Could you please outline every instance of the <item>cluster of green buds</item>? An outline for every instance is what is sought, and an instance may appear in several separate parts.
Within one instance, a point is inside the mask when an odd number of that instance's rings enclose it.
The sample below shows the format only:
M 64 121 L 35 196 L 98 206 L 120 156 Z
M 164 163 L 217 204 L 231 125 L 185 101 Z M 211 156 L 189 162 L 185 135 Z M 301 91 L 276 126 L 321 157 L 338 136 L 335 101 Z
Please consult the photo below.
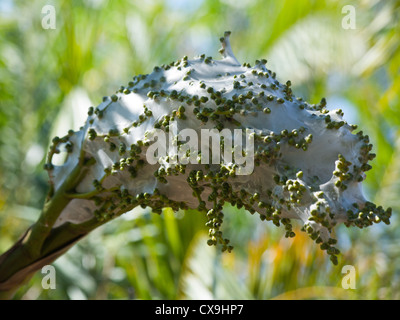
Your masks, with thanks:
M 339 223 L 362 228 L 380 222 L 389 223 L 391 212 L 366 201 L 359 185 L 371 167 L 368 163 L 375 155 L 370 152 L 372 147 L 367 136 L 361 132 L 353 134 L 357 126 L 346 124 L 341 110 L 328 111 L 325 98 L 317 105 L 312 105 L 293 95 L 290 80 L 283 84 L 276 80 L 276 74 L 267 68 L 265 59 L 256 61 L 253 67 L 248 63 L 240 64 L 233 54 L 229 41 L 230 32 L 226 32 L 222 38 L 221 61 L 202 55 L 190 61 L 186 56 L 175 62 L 155 68 L 151 74 L 136 76 L 112 95 L 104 98 L 100 105 L 89 108 L 88 119 L 80 131 L 68 133 L 64 138 L 54 138 L 45 169 L 49 172 L 52 194 L 56 193 L 79 165 L 84 171 L 74 188 L 69 188 L 68 195 L 72 200 L 60 214 L 53 229 L 67 222 L 79 224 L 94 218 L 100 221 L 108 221 L 138 206 L 151 207 L 154 212 L 161 213 L 164 207 L 171 207 L 175 210 L 193 208 L 205 213 L 209 230 L 209 245 L 217 245 L 230 252 L 233 248 L 230 241 L 222 237 L 223 209 L 225 203 L 247 209 L 251 214 L 258 213 L 261 219 L 285 228 L 285 237 L 294 237 L 292 219 L 303 221 L 303 230 L 330 255 L 332 262 L 336 264 L 339 250 L 334 247 L 337 241 L 332 236 L 333 228 Z M 209 161 L 216 150 L 210 147 L 195 149 L 185 148 L 185 144 L 176 132 L 189 129 L 197 135 L 197 145 L 202 146 L 210 142 L 202 140 L 201 130 L 210 130 L 217 133 L 241 131 L 240 142 L 253 143 L 254 152 L 240 151 L 247 161 L 254 164 L 253 170 L 243 173 L 243 163 L 228 162 L 224 153 L 220 162 Z M 170 137 L 163 153 L 159 151 L 157 161 L 149 161 L 148 157 L 158 131 L 166 133 Z M 67 151 L 66 159 L 63 165 L 55 165 L 52 161 L 53 154 Z M 183 151 L 187 161 L 175 162 L 177 151 Z M 221 149 L 233 141 L 225 136 L 220 142 Z M 232 153 L 237 151 L 234 145 Z

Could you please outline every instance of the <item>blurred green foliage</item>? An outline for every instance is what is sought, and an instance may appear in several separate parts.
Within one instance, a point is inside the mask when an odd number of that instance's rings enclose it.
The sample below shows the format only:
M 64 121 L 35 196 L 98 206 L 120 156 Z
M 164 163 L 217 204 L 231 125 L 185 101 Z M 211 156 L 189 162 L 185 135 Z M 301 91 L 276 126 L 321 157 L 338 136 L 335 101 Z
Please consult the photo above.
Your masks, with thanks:
M 369 199 L 385 207 L 392 206 L 395 212 L 390 226 L 377 226 L 364 230 L 350 230 L 339 227 L 339 245 L 343 253 L 338 267 L 332 266 L 326 256 L 300 231 L 294 239 L 283 239 L 283 231 L 242 210 L 226 206 L 224 231 L 235 246 L 233 254 L 221 254 L 206 245 L 204 217 L 196 211 L 174 213 L 168 208 L 159 216 L 147 210 L 135 210 L 93 232 L 54 264 L 57 271 L 57 290 L 42 290 L 40 272 L 16 295 L 15 299 L 283 299 L 400 299 L 400 238 L 398 213 L 400 209 L 400 97 L 400 5 L 398 1 L 317 1 L 295 0 L 270 1 L 256 0 L 152 0 L 146 1 L 68 0 L 0 0 L 0 252 L 5 251 L 38 216 L 47 190 L 47 177 L 41 168 L 50 137 L 83 125 L 88 107 L 99 104 L 103 95 L 111 94 L 134 75 L 151 72 L 154 66 L 173 61 L 185 55 L 192 56 L 204 53 L 217 58 L 218 40 L 225 30 L 232 30 L 232 46 L 240 62 L 266 58 L 280 81 L 291 79 L 295 94 L 315 104 L 326 96 L 329 108 L 342 108 L 349 122 L 358 124 L 370 137 L 377 155 L 365 182 L 365 191 Z M 355 265 L 357 274 L 355 290 L 342 290 L 341 265 Z M 342 7 L 353 4 L 356 11 L 356 30 L 342 28 Z M 56 9 L 56 29 L 43 29 L 41 22 L 44 16 L 41 9 L 49 3 Z

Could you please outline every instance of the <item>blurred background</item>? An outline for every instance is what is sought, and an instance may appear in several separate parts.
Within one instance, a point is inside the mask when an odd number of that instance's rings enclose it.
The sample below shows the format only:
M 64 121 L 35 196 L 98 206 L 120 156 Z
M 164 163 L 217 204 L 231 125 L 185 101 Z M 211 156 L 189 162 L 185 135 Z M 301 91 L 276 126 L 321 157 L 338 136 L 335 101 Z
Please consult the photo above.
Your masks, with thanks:
M 243 63 L 265 58 L 281 83 L 291 79 L 294 94 L 316 104 L 325 96 L 330 109 L 343 108 L 346 119 L 369 134 L 377 156 L 364 184 L 364 192 L 369 200 L 394 210 L 391 226 L 377 225 L 363 230 L 340 227 L 336 230 L 342 254 L 337 267 L 333 266 L 326 255 L 301 231 L 294 239 L 284 239 L 284 231 L 242 210 L 226 206 L 223 230 L 236 248 L 231 254 L 221 253 L 207 246 L 205 220 L 197 211 L 176 212 L 166 209 L 160 217 L 146 209 L 136 209 L 95 231 L 55 262 L 57 285 L 56 290 L 43 290 L 41 284 L 43 275 L 39 273 L 16 294 L 16 299 L 356 299 L 400 299 L 400 293 L 400 133 L 400 5 L 398 1 L 364 0 L 360 1 L 260 0 L 149 0 L 143 1 L 63 0 L 0 0 L 0 252 L 7 250 L 39 215 L 47 190 L 47 176 L 42 167 L 51 137 L 65 134 L 69 128 L 77 129 L 83 124 L 90 106 L 99 104 L 103 96 L 112 94 L 135 75 L 150 73 L 156 65 L 167 64 L 186 55 L 192 57 L 203 53 L 218 59 L 219 39 L 227 29 L 232 31 L 231 44 L 238 60 Z M 353 265 L 356 270 L 356 289 L 342 290 L 342 265 Z M 48 12 L 41 13 L 44 5 L 53 5 L 56 15 L 56 29 L 43 29 L 42 21 Z M 344 5 L 353 5 L 355 10 L 355 29 L 347 29 L 349 11 L 342 12 Z

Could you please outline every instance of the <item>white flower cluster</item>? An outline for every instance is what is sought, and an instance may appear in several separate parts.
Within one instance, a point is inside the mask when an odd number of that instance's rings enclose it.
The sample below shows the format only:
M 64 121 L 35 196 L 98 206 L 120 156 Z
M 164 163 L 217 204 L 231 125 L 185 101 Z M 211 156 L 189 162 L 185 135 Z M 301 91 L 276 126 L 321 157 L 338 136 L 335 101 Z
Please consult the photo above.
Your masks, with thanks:
M 339 250 L 334 247 L 336 240 L 331 237 L 331 230 L 339 223 L 362 228 L 381 221 L 389 223 L 391 212 L 365 200 L 360 187 L 366 171 L 372 167 L 368 163 L 375 155 L 370 152 L 372 147 L 367 136 L 360 132 L 352 134 L 356 127 L 345 123 L 342 110 L 328 111 L 325 99 L 314 106 L 293 95 L 290 80 L 283 84 L 277 82 L 275 73 L 266 67 L 266 60 L 257 61 L 253 67 L 246 63 L 241 65 L 232 54 L 228 32 L 221 39 L 223 60 L 214 60 L 203 55 L 192 60 L 185 57 L 176 62 L 155 68 L 151 74 L 135 76 L 131 82 L 109 97 L 105 97 L 99 106 L 90 108 L 88 118 L 81 130 L 53 140 L 46 167 L 49 172 L 53 195 L 60 189 L 77 167 L 82 167 L 81 177 L 73 190 L 67 194 L 72 199 L 62 212 L 54 227 L 67 222 L 80 223 L 94 218 L 107 221 L 137 206 L 149 206 L 158 214 L 164 206 L 176 209 L 196 208 L 207 213 L 210 245 L 221 244 L 223 252 L 233 250 L 228 239 L 223 238 L 220 228 L 224 217 L 222 208 L 225 202 L 258 214 L 260 218 L 285 227 L 287 237 L 294 237 L 291 219 L 300 219 L 304 224 L 304 229 L 330 256 L 335 264 Z M 215 133 L 242 130 L 239 141 L 253 146 L 240 150 L 253 169 L 246 174 L 239 174 L 245 165 L 226 160 L 227 155 L 222 152 L 220 164 L 211 160 L 214 150 L 200 134 L 205 128 Z M 196 132 L 198 148 L 187 148 L 186 140 L 173 134 L 177 129 L 181 132 L 186 129 Z M 156 130 L 168 133 L 175 148 L 158 146 L 154 148 Z M 194 161 L 183 163 L 173 161 L 172 149 L 184 150 Z M 65 163 L 59 167 L 52 164 L 53 156 L 62 151 L 68 152 Z M 147 161 L 149 147 L 160 158 L 157 163 Z M 234 140 L 225 135 L 218 142 L 222 149 Z

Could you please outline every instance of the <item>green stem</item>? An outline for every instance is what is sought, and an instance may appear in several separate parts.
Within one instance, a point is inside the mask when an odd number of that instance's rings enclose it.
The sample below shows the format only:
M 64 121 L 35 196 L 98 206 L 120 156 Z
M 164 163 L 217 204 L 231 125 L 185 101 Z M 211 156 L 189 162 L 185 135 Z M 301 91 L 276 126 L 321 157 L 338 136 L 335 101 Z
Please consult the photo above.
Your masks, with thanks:
M 33 259 L 40 257 L 42 246 L 46 238 L 49 234 L 54 224 L 61 213 L 71 200 L 71 198 L 66 197 L 67 191 L 75 186 L 78 181 L 82 179 L 82 171 L 86 171 L 78 164 L 71 173 L 66 180 L 51 199 L 52 200 L 46 202 L 38 221 L 32 226 L 31 231 L 27 240 L 26 243 L 30 257 Z
M 90 159 L 85 161 L 82 155 L 79 162 L 55 194 L 48 199 L 37 222 L 29 228 L 17 243 L 0 257 L 0 299 L 5 298 L 11 298 L 15 292 L 21 285 L 29 280 L 33 274 L 43 266 L 50 263 L 68 250 L 71 245 L 81 238 L 86 230 L 90 230 L 88 226 L 83 225 L 78 233 L 76 231 L 69 235 L 61 234 L 60 238 L 53 238 L 58 233 L 54 231 L 53 226 L 60 215 L 72 199 L 65 195 L 76 188 L 87 172 L 87 165 L 90 164 Z M 74 228 L 65 230 L 71 231 Z
M 119 186 L 108 189 L 99 189 L 101 190 L 96 189 L 92 191 L 85 193 L 67 193 L 64 195 L 68 198 L 73 199 L 91 199 L 95 196 L 102 193 L 106 192 L 110 192 L 118 190 L 120 190 L 120 186 Z

